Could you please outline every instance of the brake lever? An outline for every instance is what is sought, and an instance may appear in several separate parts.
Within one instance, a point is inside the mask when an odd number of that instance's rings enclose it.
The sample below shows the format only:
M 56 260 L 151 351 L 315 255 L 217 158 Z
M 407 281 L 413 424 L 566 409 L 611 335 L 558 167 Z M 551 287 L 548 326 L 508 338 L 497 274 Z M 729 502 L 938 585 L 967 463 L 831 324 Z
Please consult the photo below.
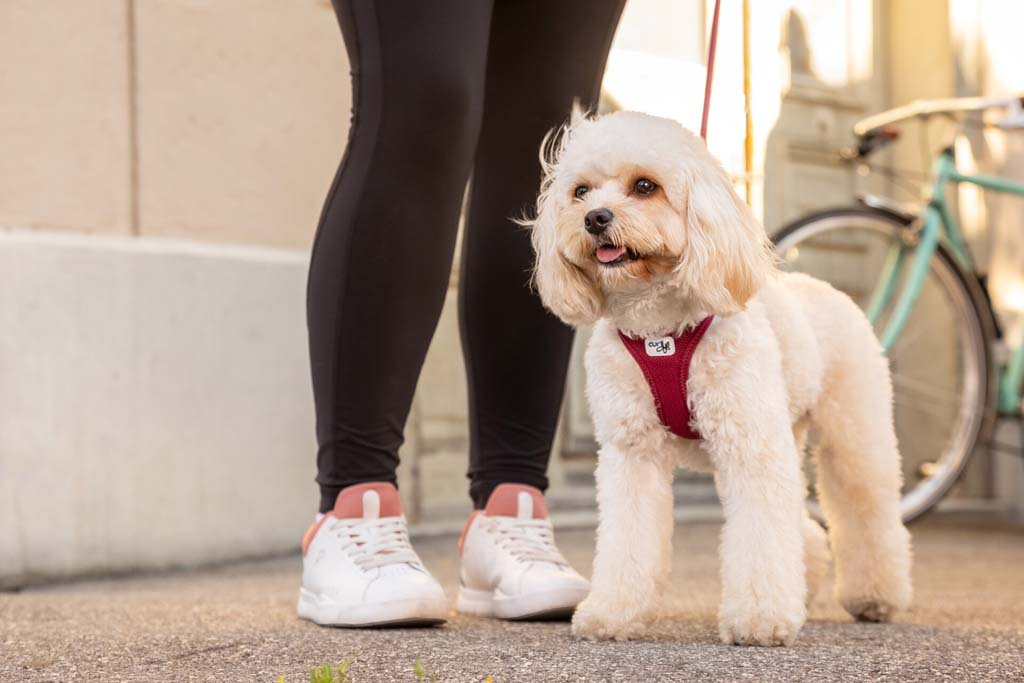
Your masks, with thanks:
M 1006 130 L 1013 129 L 1024 128 L 1024 96 L 1014 100 L 1008 108 L 1007 115 L 995 124 L 996 127 Z

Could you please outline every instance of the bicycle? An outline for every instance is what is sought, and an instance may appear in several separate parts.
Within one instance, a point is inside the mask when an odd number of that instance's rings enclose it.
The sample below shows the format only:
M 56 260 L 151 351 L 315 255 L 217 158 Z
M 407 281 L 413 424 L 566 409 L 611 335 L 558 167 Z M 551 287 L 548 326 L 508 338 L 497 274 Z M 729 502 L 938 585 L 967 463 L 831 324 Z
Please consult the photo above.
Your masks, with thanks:
M 930 194 L 922 210 L 909 210 L 885 198 L 865 196 L 856 205 L 819 211 L 789 223 L 774 235 L 775 249 L 784 269 L 804 271 L 832 283 L 860 304 L 877 331 L 892 368 L 896 426 L 904 461 L 904 486 L 901 508 L 905 522 L 913 520 L 936 506 L 959 479 L 975 451 L 988 446 L 998 416 L 1020 416 L 1024 375 L 1024 342 L 1011 349 L 1008 363 L 996 363 L 995 344 L 1001 335 L 985 281 L 975 267 L 970 248 L 945 196 L 950 183 L 966 183 L 997 192 L 1024 196 L 1024 185 L 997 176 L 959 173 L 951 144 L 939 152 L 932 165 Z M 1024 128 L 1024 99 L 971 98 L 919 102 L 872 116 L 855 124 L 856 146 L 840 151 L 845 162 L 868 165 L 867 158 L 900 138 L 899 122 L 943 115 L 963 125 L 969 113 L 1005 109 L 1006 117 L 995 125 L 1004 129 Z M 811 511 L 820 518 L 812 489 Z

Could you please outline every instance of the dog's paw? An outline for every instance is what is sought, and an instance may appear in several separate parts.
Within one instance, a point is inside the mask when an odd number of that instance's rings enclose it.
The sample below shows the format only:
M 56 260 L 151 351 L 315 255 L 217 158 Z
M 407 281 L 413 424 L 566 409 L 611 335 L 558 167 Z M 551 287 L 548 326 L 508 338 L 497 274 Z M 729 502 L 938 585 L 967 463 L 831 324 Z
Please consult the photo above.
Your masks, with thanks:
M 757 646 L 791 646 L 804 622 L 804 614 L 787 615 L 783 614 L 771 614 L 753 611 L 748 613 L 738 613 L 720 616 L 719 630 L 722 641 L 726 644 Z
M 869 598 L 863 598 L 845 599 L 842 603 L 847 612 L 853 616 L 856 620 L 866 622 L 889 622 L 898 608 L 891 604 L 882 600 Z
M 873 622 L 890 622 L 895 613 L 906 609 L 911 602 L 912 588 L 908 572 L 893 571 L 886 574 L 877 571 L 870 581 L 861 580 L 856 577 L 844 577 L 839 586 L 838 597 L 845 610 L 858 621 Z
M 839 563 L 838 570 L 837 597 L 846 611 L 859 621 L 880 622 L 891 621 L 895 613 L 907 609 L 912 602 L 913 590 L 911 574 L 910 536 L 898 519 L 891 524 L 872 530 L 872 548 L 858 553 L 848 552 L 844 563 Z
M 631 640 L 644 634 L 647 624 L 634 607 L 596 596 L 592 594 L 577 607 L 572 620 L 572 632 L 576 637 L 592 640 Z

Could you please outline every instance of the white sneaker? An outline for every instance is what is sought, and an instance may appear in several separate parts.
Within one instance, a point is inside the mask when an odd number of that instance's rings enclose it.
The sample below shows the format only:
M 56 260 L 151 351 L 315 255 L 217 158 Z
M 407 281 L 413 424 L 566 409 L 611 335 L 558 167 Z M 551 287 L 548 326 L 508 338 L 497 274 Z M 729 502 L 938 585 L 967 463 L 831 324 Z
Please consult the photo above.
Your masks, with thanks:
M 448 609 L 444 593 L 440 585 L 428 572 L 411 546 L 397 490 L 390 483 L 366 483 L 345 488 L 338 496 L 334 510 L 319 518 L 307 532 L 303 541 L 303 573 L 297 609 L 299 616 L 321 625 L 357 627 L 387 625 L 436 624 L 445 622 Z
M 554 544 L 553 531 L 543 494 L 537 488 L 516 484 L 502 484 L 493 491 L 484 510 L 473 512 L 459 541 L 462 560 L 457 610 L 466 614 L 511 619 L 568 618 L 589 592 L 589 583 L 571 567 Z

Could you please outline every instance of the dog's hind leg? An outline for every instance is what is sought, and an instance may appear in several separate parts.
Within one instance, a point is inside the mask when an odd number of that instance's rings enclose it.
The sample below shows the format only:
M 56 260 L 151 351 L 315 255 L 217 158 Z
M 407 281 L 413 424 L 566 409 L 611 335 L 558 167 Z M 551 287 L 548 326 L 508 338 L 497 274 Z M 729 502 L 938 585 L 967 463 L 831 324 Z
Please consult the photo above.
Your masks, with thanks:
M 820 524 L 816 521 L 805 511 L 803 517 L 804 557 L 806 569 L 807 593 L 806 603 L 810 605 L 820 590 L 828 574 L 830 555 L 828 542 L 825 531 Z
M 806 570 L 807 592 L 806 602 L 809 606 L 818 594 L 827 576 L 830 558 L 830 552 L 825 531 L 819 523 L 811 517 L 805 507 L 803 514 L 804 559 Z M 793 426 L 794 441 L 802 463 L 805 454 L 810 426 L 810 415 L 801 418 Z M 806 480 L 803 487 L 806 492 Z
M 862 349 L 856 359 L 848 358 L 833 367 L 813 416 L 821 441 L 817 450 L 817 490 L 829 527 L 829 535 L 837 569 L 837 594 L 844 608 L 859 620 L 888 621 L 893 612 L 908 607 L 911 597 L 911 555 L 909 534 L 902 523 L 900 510 L 901 464 L 893 423 L 891 386 L 886 359 L 879 353 L 864 354 Z

